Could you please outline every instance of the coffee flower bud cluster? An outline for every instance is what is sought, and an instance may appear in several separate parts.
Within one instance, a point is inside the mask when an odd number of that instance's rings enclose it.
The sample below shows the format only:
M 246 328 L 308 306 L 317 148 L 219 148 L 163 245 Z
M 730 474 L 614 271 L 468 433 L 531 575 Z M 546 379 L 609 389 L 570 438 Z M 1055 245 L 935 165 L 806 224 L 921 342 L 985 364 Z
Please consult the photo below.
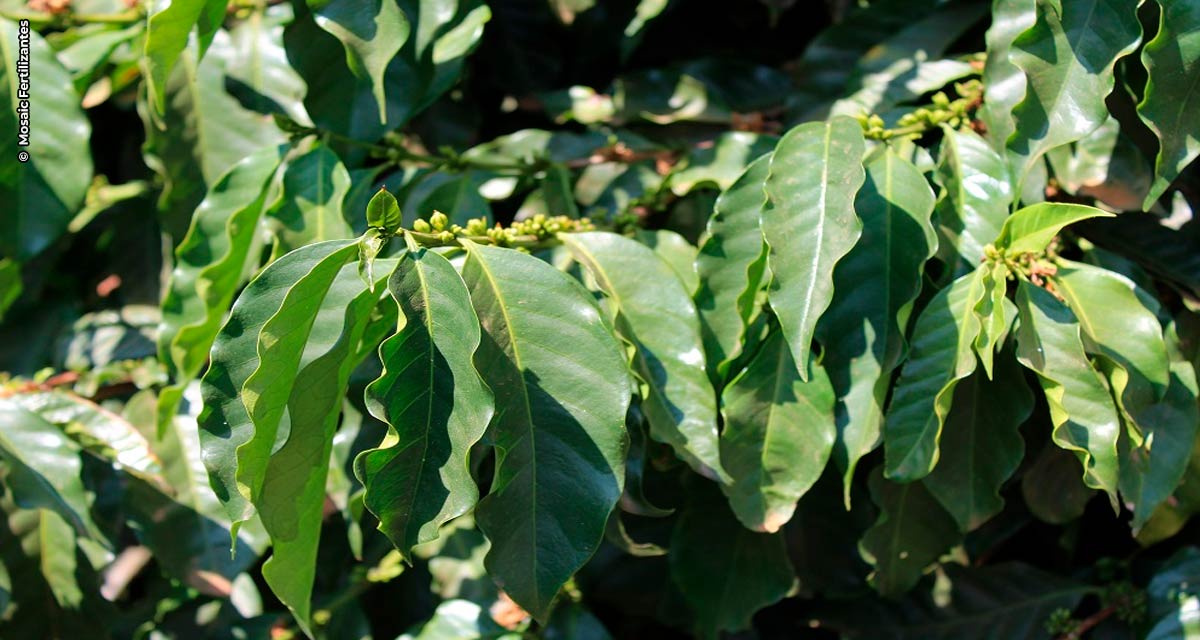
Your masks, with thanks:
M 969 125 L 971 121 L 971 113 L 980 103 L 983 91 L 983 84 L 978 80 L 974 79 L 953 85 L 958 97 L 953 99 L 942 90 L 932 95 L 930 105 L 920 107 L 903 115 L 898 119 L 894 128 L 887 128 L 885 122 L 879 115 L 863 113 L 856 118 L 863 128 L 865 136 L 872 139 L 883 140 L 906 136 L 920 136 L 925 132 L 944 124 L 957 128 Z
M 566 216 L 549 216 L 542 214 L 537 214 L 526 219 L 515 221 L 507 227 L 498 224 L 492 227 L 488 226 L 486 218 L 481 217 L 469 220 L 465 225 L 451 224 L 445 214 L 435 211 L 428 220 L 417 220 L 413 225 L 413 231 L 441 244 L 454 244 L 457 238 L 465 237 L 477 242 L 486 242 L 499 246 L 525 246 L 534 245 L 551 240 L 560 232 L 573 232 L 593 230 L 596 226 L 587 218 L 574 219 Z

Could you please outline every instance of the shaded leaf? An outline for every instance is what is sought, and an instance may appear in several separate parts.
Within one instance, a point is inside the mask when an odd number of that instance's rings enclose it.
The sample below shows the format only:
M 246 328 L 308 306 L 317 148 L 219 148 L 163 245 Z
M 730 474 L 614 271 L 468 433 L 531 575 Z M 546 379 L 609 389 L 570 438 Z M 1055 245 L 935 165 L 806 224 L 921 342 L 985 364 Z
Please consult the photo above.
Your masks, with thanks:
M 713 478 L 726 478 L 719 457 L 715 392 L 706 374 L 698 316 L 689 294 L 668 265 L 650 249 L 632 240 L 607 232 L 560 234 L 561 240 L 587 269 L 607 298 L 608 309 L 621 336 L 636 348 L 631 367 L 647 388 L 640 408 L 649 422 L 651 438 L 672 446 L 678 456 L 699 472 Z M 656 282 L 654 287 L 644 287 L 646 281 Z
M 797 502 L 819 478 L 829 457 L 836 434 L 834 419 L 834 393 L 827 374 L 819 364 L 807 363 L 809 382 L 801 381 L 799 370 L 780 332 L 775 331 L 765 342 L 747 368 L 726 387 L 722 395 L 724 429 L 720 437 L 721 459 L 733 481 L 723 489 L 737 518 L 749 529 L 774 533 L 791 518 Z
M 1025 367 L 1037 373 L 1050 408 L 1050 415 L 1054 426 L 1053 441 L 1061 447 L 1075 452 L 1084 466 L 1084 481 L 1088 486 L 1106 491 L 1115 503 L 1118 477 L 1117 442 L 1120 427 L 1117 413 L 1105 381 L 1091 365 L 1084 351 L 1080 326 L 1069 309 L 1044 290 L 1022 281 L 1018 285 L 1017 304 L 1020 314 L 1020 324 L 1017 334 L 1017 357 Z
M 631 392 L 625 357 L 586 291 L 568 276 L 537 259 L 513 250 L 468 243 L 463 275 L 484 332 L 475 363 L 496 398 L 496 415 L 490 428 L 498 459 L 491 492 L 476 508 L 476 520 L 493 545 L 485 559 L 488 572 L 502 589 L 537 619 L 545 622 L 557 591 L 594 552 L 601 540 L 606 522 L 621 493 L 627 439 L 623 426 Z
M 1200 73 L 1200 7 L 1186 0 L 1158 0 L 1161 10 L 1159 28 L 1155 36 L 1143 49 L 1141 58 L 1148 75 L 1143 101 L 1138 105 L 1138 113 L 1159 139 L 1160 146 L 1156 164 L 1154 181 L 1141 207 L 1149 210 L 1186 166 L 1200 154 L 1200 112 L 1187 106 L 1200 96 L 1200 88 L 1194 80 Z
M 880 509 L 880 514 L 874 525 L 863 536 L 860 546 L 866 558 L 876 568 L 868 578 L 872 586 L 882 595 L 890 597 L 901 595 L 915 586 L 928 566 L 934 562 L 961 538 L 954 518 L 945 511 L 923 483 L 918 481 L 901 484 L 886 480 L 877 469 L 871 476 L 869 483 L 872 499 Z
M 367 4 L 345 0 L 330 0 L 323 3 L 313 3 L 313 16 L 318 26 L 338 38 L 345 48 L 347 68 L 357 77 L 364 77 L 369 81 L 373 95 L 378 105 L 379 118 L 382 123 L 387 121 L 384 75 L 386 68 L 410 36 L 411 26 L 395 0 L 372 0 Z

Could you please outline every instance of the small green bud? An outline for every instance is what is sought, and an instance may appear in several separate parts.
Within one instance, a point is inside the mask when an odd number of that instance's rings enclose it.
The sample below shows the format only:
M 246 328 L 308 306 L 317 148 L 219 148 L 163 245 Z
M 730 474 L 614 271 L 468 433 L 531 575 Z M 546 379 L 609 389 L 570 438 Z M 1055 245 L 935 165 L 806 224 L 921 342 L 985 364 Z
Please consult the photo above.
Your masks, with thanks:
M 449 222 L 448 217 L 443 213 L 439 211 L 434 211 L 429 220 L 429 221 L 434 230 L 443 230 Z
M 422 219 L 417 219 L 413 224 L 413 229 L 418 232 L 423 233 L 430 233 L 432 229 L 429 223 Z
M 439 240 L 444 243 L 450 243 L 454 241 L 455 237 L 454 233 L 447 230 L 442 230 L 438 235 Z

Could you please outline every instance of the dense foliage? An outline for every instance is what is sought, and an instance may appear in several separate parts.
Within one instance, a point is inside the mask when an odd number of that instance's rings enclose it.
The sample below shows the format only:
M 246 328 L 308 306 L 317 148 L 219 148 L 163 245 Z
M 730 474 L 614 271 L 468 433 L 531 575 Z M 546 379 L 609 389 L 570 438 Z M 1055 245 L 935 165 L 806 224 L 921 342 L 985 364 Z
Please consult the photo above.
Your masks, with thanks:
M 1200 409 L 1200 221 L 1200 4 L 1194 0 L 849 0 L 708 3 L 691 0 L 170 0 L 0 0 L 2 163 L 0 167 L 0 636 L 7 638 L 581 638 L 1200 638 Z M 29 146 L 16 134 L 29 113 Z

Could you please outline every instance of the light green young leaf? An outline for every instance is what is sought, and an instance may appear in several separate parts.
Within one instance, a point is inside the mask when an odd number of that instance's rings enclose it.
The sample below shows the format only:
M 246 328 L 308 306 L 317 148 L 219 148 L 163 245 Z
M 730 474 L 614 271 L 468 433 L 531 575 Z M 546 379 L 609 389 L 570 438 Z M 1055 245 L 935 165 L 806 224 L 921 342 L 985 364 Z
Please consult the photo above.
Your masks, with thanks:
M 247 262 L 252 254 L 268 184 L 281 160 L 282 148 L 266 147 L 235 165 L 214 184 L 192 218 L 190 229 L 176 250 L 174 267 L 162 305 L 162 319 L 158 328 L 158 347 L 160 358 L 174 376 L 175 384 L 165 389 L 159 398 L 160 424 L 165 426 L 173 417 L 184 388 L 198 375 L 208 358 L 208 354 L 236 292 L 244 280 Z
M 955 384 L 975 371 L 977 362 L 974 346 L 982 325 L 975 309 L 985 293 L 984 280 L 987 268 L 981 266 L 971 273 L 960 277 L 931 300 L 916 321 L 909 358 L 904 365 L 889 407 L 884 428 L 886 476 L 901 482 L 910 482 L 927 476 L 939 460 L 939 444 L 944 422 L 951 408 Z
M 605 524 L 622 491 L 628 439 L 623 426 L 631 393 L 626 357 L 585 289 L 549 264 L 514 250 L 466 243 L 468 254 L 462 273 L 484 332 L 474 363 L 495 396 L 496 411 L 491 428 L 498 459 L 492 489 L 476 508 L 477 522 L 493 544 L 485 561 L 490 576 L 520 605 L 543 623 L 561 586 L 593 555 L 603 536 Z
M 317 25 L 340 40 L 345 48 L 347 67 L 357 77 L 369 79 L 372 89 L 372 93 L 378 105 L 380 123 L 387 123 L 387 113 L 384 78 L 387 66 L 398 53 L 410 36 L 411 26 L 404 13 L 394 0 L 371 0 L 365 4 L 348 0 L 328 0 L 309 2 Z
M 491 394 L 471 362 L 480 342 L 480 328 L 467 289 L 452 265 L 437 253 L 411 245 L 387 283 L 404 320 L 404 326 L 378 348 L 384 371 L 366 390 L 369 411 L 391 427 L 383 446 L 363 452 L 355 459 L 355 472 L 365 487 L 365 506 L 380 519 L 379 528 L 407 558 L 413 546 L 436 539 L 440 526 L 470 510 L 478 499 L 478 490 L 470 473 L 468 457 L 471 447 L 481 439 L 494 412 Z
M 1060 447 L 1075 452 L 1083 465 L 1084 481 L 1088 486 L 1106 491 L 1115 505 L 1118 479 L 1117 443 L 1120 427 L 1118 415 L 1108 388 L 1103 378 L 1091 365 L 1084 350 L 1080 325 L 1069 309 L 1043 289 L 1022 281 L 1018 287 L 1017 298 L 1020 320 L 1017 336 L 1017 357 L 1023 365 L 1038 374 L 1048 404 L 1054 429 L 1052 438 Z
M 1064 227 L 1083 220 L 1100 217 L 1113 217 L 1114 214 L 1089 206 L 1064 203 L 1038 203 L 1018 210 L 1006 219 L 1000 232 L 994 242 L 995 247 L 1011 255 L 1043 252 L 1053 239 Z
M 357 243 L 346 241 L 328 241 L 310 247 L 328 246 L 330 252 L 294 281 L 286 282 L 287 290 L 277 308 L 258 330 L 256 338 L 257 365 L 240 389 L 241 400 L 251 421 L 253 432 L 250 439 L 236 448 L 237 484 L 242 494 L 257 504 L 267 476 L 266 472 L 276 444 L 286 435 L 288 443 L 297 442 L 293 432 L 298 421 L 321 420 L 325 415 L 296 415 L 292 400 L 299 394 L 305 401 L 314 402 L 322 395 L 304 387 L 309 381 L 301 374 L 311 364 L 309 350 L 340 335 L 343 329 L 340 310 L 329 306 L 328 298 L 350 285 L 334 287 L 344 266 L 358 257 Z M 328 373 L 320 369 L 321 377 L 328 377 Z M 318 459 L 328 461 L 328 453 Z M 327 317 L 338 311 L 334 318 Z
M 936 208 L 941 240 L 938 254 L 946 264 L 953 265 L 954 276 L 958 276 L 973 270 L 984 257 L 984 247 L 998 235 L 1008 215 L 1013 195 L 1004 158 L 974 132 L 956 130 L 946 127 L 943 132 L 935 178 L 940 187 Z
M 1036 22 L 1035 0 L 992 0 L 991 23 L 985 37 L 987 55 L 982 77 L 985 89 L 983 105 L 979 108 L 979 119 L 985 123 L 990 145 L 1000 153 L 1004 153 L 1007 142 L 1015 127 L 1011 110 L 1025 97 L 1026 79 L 1022 70 L 1013 63 L 1010 57 L 1014 40 Z M 1011 188 L 1006 180 L 1006 189 Z
M 766 247 L 759 225 L 759 217 L 767 201 L 763 186 L 769 170 L 770 156 L 764 155 L 753 161 L 736 181 L 718 197 L 714 211 L 707 224 L 707 239 L 701 246 L 695 262 L 699 283 L 694 298 L 700 318 L 709 375 L 715 385 L 723 382 L 728 374 L 730 363 L 741 354 L 745 333 L 755 309 L 756 295 L 762 283 L 766 262 Z
M 852 249 L 861 232 L 861 223 L 854 211 L 854 199 L 865 178 L 862 160 L 865 145 L 860 124 L 848 117 L 835 117 L 826 122 L 812 122 L 795 127 L 781 139 L 770 161 L 770 171 L 764 187 L 771 204 L 761 215 L 761 227 L 769 250 L 767 262 L 772 275 L 768 299 L 780 322 L 796 362 L 807 362 L 817 321 L 829 305 L 834 295 L 834 265 Z
M 1014 40 L 1011 46 L 1011 61 L 1024 72 L 1027 83 L 1025 98 L 1013 108 L 1014 131 L 1007 141 L 1017 194 L 1041 156 L 1052 148 L 1081 139 L 1102 124 L 1109 114 L 1104 101 L 1113 88 L 1115 61 L 1134 50 L 1141 38 L 1141 28 L 1137 18 L 1137 3 L 1127 1 L 1093 0 L 1043 0 L 1036 3 L 1036 23 Z
M 858 460 L 878 445 L 883 421 L 883 408 L 891 382 L 890 372 L 899 364 L 905 347 L 903 334 L 912 302 L 919 291 L 923 264 L 934 252 L 938 242 L 930 218 L 934 205 L 933 193 L 917 168 L 889 149 L 866 163 L 866 181 L 855 202 L 855 208 L 863 223 L 862 237 L 834 271 L 835 297 L 817 329 L 817 336 L 825 350 L 823 360 L 839 399 L 837 407 L 838 440 L 832 456 L 843 473 L 846 502 Z
M 81 108 L 69 74 L 57 61 L 53 50 L 35 30 L 28 33 L 28 65 L 36 73 L 27 101 L 30 131 L 27 140 L 21 139 L 17 109 L 21 101 L 16 73 L 19 37 L 17 24 L 0 17 L 0 129 L 5 132 L 0 138 L 0 149 L 5 165 L 0 174 L 0 199 L 4 204 L 4 222 L 0 226 L 0 257 L 26 261 L 42 251 L 64 232 L 83 200 L 92 179 L 93 167 L 89 144 L 91 126 Z M 28 152 L 28 162 L 18 161 L 18 153 Z
M 724 390 L 722 396 L 724 429 L 720 437 L 721 459 L 733 482 L 722 487 L 738 520 L 749 529 L 773 533 L 791 519 L 797 502 L 820 477 L 828 460 L 836 435 L 834 416 L 834 392 L 827 375 L 819 364 L 808 362 L 810 380 L 804 383 L 781 332 L 775 330 L 744 370 Z
M 715 393 L 706 373 L 698 315 L 689 294 L 668 265 L 650 249 L 633 240 L 608 232 L 560 234 L 561 240 L 587 269 L 607 298 L 606 303 L 619 335 L 635 348 L 632 369 L 647 387 L 641 407 L 650 425 L 650 437 L 672 446 L 677 455 L 700 473 L 715 479 L 727 480 L 720 462 Z M 656 283 L 654 287 L 645 286 L 646 281 Z
M 941 447 L 944 454 L 932 473 L 924 479 L 925 487 L 955 520 L 961 532 L 971 532 L 1003 509 L 1004 501 L 999 494 L 1000 487 L 1016 470 L 1024 456 L 1024 444 L 1018 429 L 1033 410 L 1033 397 L 1024 380 L 1023 373 L 1009 350 L 1005 351 L 996 365 L 994 376 L 987 377 L 979 370 L 956 386 L 953 405 L 946 419 Z
M 980 321 L 980 332 L 975 342 L 975 350 L 985 373 L 990 380 L 992 376 L 994 357 L 997 350 L 1002 347 L 1016 314 L 1015 308 L 1006 296 L 1008 283 L 1009 269 L 1004 263 L 996 262 L 984 267 L 985 273 L 983 277 L 984 293 L 974 310 Z
M 1060 260 L 1057 273 L 1051 278 L 1055 286 L 1077 319 L 1084 334 L 1095 347 L 1088 350 L 1109 358 L 1129 376 L 1126 386 L 1116 389 L 1125 402 L 1125 409 L 1132 411 L 1161 399 L 1166 391 L 1170 380 L 1168 357 L 1162 329 L 1157 318 L 1158 305 L 1151 294 L 1142 290 L 1128 278 L 1109 270 L 1077 262 Z
M 783 535 L 779 533 L 768 534 L 749 530 L 740 523 L 715 487 L 699 485 L 699 481 L 690 488 L 688 505 L 683 509 L 672 534 L 668 559 L 672 579 L 693 611 L 695 635 L 715 640 L 724 631 L 738 631 L 749 627 L 752 616 L 759 610 L 784 598 L 795 585 L 795 578 Z
M 1148 75 L 1143 101 L 1138 105 L 1138 113 L 1159 139 L 1160 147 L 1157 158 L 1154 181 L 1141 207 L 1148 210 L 1158 200 L 1174 180 L 1200 153 L 1200 110 L 1193 106 L 1200 97 L 1200 86 L 1195 79 L 1200 76 L 1200 6 L 1189 0 L 1157 0 L 1161 8 L 1159 29 L 1155 36 L 1143 49 L 1141 58 Z
M 82 470 L 81 449 L 57 427 L 39 416 L 9 401 L 1 401 L 0 406 L 0 460 L 4 461 L 7 471 L 5 482 L 16 504 L 25 509 L 44 509 L 54 512 L 81 537 L 88 537 L 103 544 L 104 538 L 91 516 L 88 496 L 80 475 Z
M 161 115 L 165 110 L 168 78 L 187 47 L 195 30 L 198 47 L 198 58 L 202 57 L 220 27 L 226 12 L 226 0 L 173 0 L 169 3 L 152 5 L 153 12 L 148 18 L 144 50 L 143 65 L 152 103 Z
M 328 243 L 335 249 L 290 289 L 277 313 L 263 327 L 258 339 L 259 368 L 243 386 L 243 400 L 254 400 L 253 393 L 262 393 L 247 408 L 258 429 L 267 429 L 270 440 L 256 432 L 252 440 L 238 449 L 239 465 L 254 461 L 244 476 L 240 465 L 237 480 L 247 487 L 273 545 L 273 554 L 262 567 L 262 574 L 272 591 L 292 612 L 301 628 L 308 631 L 320 533 L 326 496 L 325 490 L 333 439 L 350 375 L 365 354 L 360 346 L 380 294 L 360 280 L 356 264 L 349 263 L 357 253 L 356 245 L 333 241 Z M 271 418 L 275 402 L 284 403 L 290 422 L 285 443 L 272 432 Z M 276 377 L 259 385 L 260 373 Z M 295 362 L 295 369 L 275 366 Z M 291 340 L 298 334 L 304 335 L 305 342 Z M 326 280 L 327 268 L 334 271 L 332 279 Z M 262 480 L 253 474 L 262 466 Z
M 870 476 L 869 485 L 872 499 L 880 509 L 880 514 L 874 525 L 866 532 L 860 542 L 860 549 L 875 568 L 869 579 L 872 586 L 884 597 L 895 597 L 909 591 L 920 579 L 926 568 L 962 538 L 954 518 L 946 512 L 922 482 L 896 483 L 885 479 L 878 469 Z
M 240 486 L 241 478 L 238 449 L 253 439 L 257 431 L 241 398 L 244 383 L 259 367 L 258 338 L 263 327 L 280 309 L 288 293 L 313 270 L 335 255 L 334 260 L 344 260 L 348 243 L 335 241 L 311 245 L 293 252 L 272 263 L 249 284 L 235 302 L 228 318 L 214 342 L 210 365 L 202 380 L 203 409 L 198 418 L 204 462 L 209 472 L 212 486 L 235 526 L 254 514 L 248 487 Z M 266 465 L 265 455 L 255 462 L 259 470 Z M 275 438 L 273 433 L 266 444 L 268 455 Z
M 336 153 L 326 145 L 318 144 L 306 152 L 288 160 L 279 177 L 277 197 L 266 209 L 268 227 L 275 235 L 274 255 L 278 256 L 305 245 L 321 241 L 347 239 L 355 235 L 343 213 L 342 203 L 350 187 L 350 175 Z
M 366 210 L 367 224 L 371 227 L 379 228 L 389 233 L 395 233 L 403 223 L 402 214 L 395 197 L 385 189 L 381 188 L 368 202 Z

